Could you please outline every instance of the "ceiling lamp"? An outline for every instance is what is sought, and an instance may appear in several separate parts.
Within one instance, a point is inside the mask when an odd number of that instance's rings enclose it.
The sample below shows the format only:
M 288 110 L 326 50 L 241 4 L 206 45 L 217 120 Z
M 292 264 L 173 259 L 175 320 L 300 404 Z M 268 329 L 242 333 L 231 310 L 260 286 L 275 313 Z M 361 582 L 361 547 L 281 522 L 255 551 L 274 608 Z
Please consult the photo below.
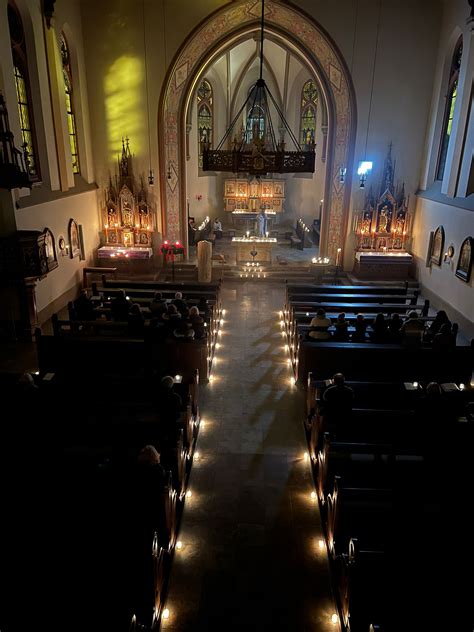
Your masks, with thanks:
M 280 107 L 276 102 L 263 78 L 264 5 L 266 0 L 262 0 L 260 44 L 260 77 L 251 89 L 247 98 L 228 128 L 216 149 L 211 149 L 209 143 L 203 143 L 203 170 L 262 175 L 269 173 L 315 172 L 315 143 L 309 144 L 307 150 L 302 149 L 284 117 Z M 270 113 L 269 100 L 279 115 L 279 124 L 280 137 L 277 141 Z M 292 151 L 285 150 L 284 132 L 286 131 L 294 147 Z M 245 128 L 238 126 L 243 111 L 249 105 Z M 227 140 L 232 141 L 232 149 L 223 149 Z
M 28 153 L 25 145 L 23 153 L 15 147 L 13 134 L 10 130 L 9 125 L 8 114 L 5 101 L 2 94 L 0 94 L 0 188 L 11 190 L 15 188 L 22 188 L 26 187 L 31 188 L 31 182 L 28 170 Z

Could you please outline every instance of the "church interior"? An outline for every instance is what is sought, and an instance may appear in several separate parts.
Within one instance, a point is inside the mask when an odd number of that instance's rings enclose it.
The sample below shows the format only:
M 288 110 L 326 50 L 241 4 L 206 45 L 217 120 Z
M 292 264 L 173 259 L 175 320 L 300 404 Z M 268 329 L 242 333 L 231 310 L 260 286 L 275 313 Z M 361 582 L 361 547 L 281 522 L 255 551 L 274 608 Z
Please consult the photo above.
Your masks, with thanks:
M 75 632 L 240 631 L 371 632 L 474 629 L 471 599 L 473 558 L 468 504 L 474 431 L 474 94 L 474 1 L 457 0 L 0 0 L 0 390 L 4 404 L 1 427 L 0 631 L 15 632 L 32 625 Z

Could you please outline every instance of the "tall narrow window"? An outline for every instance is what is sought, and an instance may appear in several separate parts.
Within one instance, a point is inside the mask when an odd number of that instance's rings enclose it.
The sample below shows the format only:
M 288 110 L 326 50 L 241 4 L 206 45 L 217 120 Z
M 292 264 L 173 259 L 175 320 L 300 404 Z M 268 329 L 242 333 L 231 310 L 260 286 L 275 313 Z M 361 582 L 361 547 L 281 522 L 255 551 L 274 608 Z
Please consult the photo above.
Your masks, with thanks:
M 265 104 L 260 100 L 256 100 L 255 96 L 256 90 L 257 92 L 256 86 L 253 86 L 250 92 L 250 97 L 248 101 L 247 112 L 247 117 L 246 142 L 248 143 L 252 142 L 257 133 L 260 139 L 265 139 L 266 127 L 266 119 Z M 257 94 L 261 96 L 261 92 Z
M 458 87 L 459 72 L 461 63 L 463 45 L 461 37 L 456 46 L 451 65 L 446 98 L 446 102 L 441 139 L 437 169 L 436 180 L 443 180 L 445 171 L 446 161 L 451 133 Z
M 199 167 L 202 168 L 202 159 L 203 149 L 206 143 L 210 149 L 212 147 L 213 133 L 213 93 L 211 85 L 205 78 L 199 86 L 197 95 L 198 127 L 198 131 Z
M 304 85 L 302 89 L 300 111 L 301 111 L 300 128 L 300 143 L 302 146 L 306 146 L 315 144 L 316 134 L 316 122 L 318 99 L 318 92 L 316 84 L 313 80 L 308 80 Z
M 20 15 L 15 5 L 11 2 L 8 3 L 8 19 L 12 52 L 19 118 L 22 138 L 22 144 L 27 153 L 28 169 L 31 180 L 36 181 L 40 178 L 36 137 L 35 135 L 33 113 L 31 105 L 31 91 L 29 81 L 25 37 L 23 25 Z
M 80 173 L 80 167 L 78 150 L 77 133 L 73 100 L 73 86 L 69 48 L 65 37 L 61 32 L 60 39 L 60 44 L 65 93 L 68 128 L 73 173 L 76 174 Z

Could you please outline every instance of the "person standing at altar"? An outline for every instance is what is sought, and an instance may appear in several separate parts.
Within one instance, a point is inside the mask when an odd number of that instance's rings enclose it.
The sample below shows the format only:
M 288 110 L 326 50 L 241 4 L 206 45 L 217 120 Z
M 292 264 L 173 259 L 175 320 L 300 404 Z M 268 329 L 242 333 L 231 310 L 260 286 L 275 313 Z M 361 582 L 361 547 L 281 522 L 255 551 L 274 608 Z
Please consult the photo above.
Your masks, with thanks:
M 259 237 L 265 237 L 266 235 L 266 216 L 265 211 L 262 207 L 257 217 L 258 229 L 258 233 Z

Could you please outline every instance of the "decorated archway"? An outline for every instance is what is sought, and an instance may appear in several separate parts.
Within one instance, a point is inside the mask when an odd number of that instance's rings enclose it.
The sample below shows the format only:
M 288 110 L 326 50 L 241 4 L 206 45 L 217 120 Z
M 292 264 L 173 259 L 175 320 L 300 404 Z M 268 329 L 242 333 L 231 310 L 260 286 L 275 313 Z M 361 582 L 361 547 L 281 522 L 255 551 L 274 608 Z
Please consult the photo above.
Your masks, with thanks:
M 341 54 L 328 34 L 308 15 L 291 5 L 273 0 L 267 0 L 265 7 L 265 33 L 285 39 L 286 45 L 294 48 L 296 54 L 303 58 L 319 79 L 327 99 L 329 118 L 328 161 L 320 248 L 321 254 L 335 258 L 337 248 L 343 249 L 348 217 L 356 120 L 355 98 L 350 75 Z M 212 14 L 195 29 L 178 52 L 169 69 L 163 87 L 160 102 L 158 127 L 159 135 L 162 221 L 164 235 L 169 238 L 186 240 L 186 182 L 185 171 L 186 113 L 188 102 L 197 82 L 207 66 L 243 35 L 260 28 L 261 4 L 259 0 L 242 0 L 233 2 Z M 340 168 L 346 169 L 347 177 L 341 183 Z

